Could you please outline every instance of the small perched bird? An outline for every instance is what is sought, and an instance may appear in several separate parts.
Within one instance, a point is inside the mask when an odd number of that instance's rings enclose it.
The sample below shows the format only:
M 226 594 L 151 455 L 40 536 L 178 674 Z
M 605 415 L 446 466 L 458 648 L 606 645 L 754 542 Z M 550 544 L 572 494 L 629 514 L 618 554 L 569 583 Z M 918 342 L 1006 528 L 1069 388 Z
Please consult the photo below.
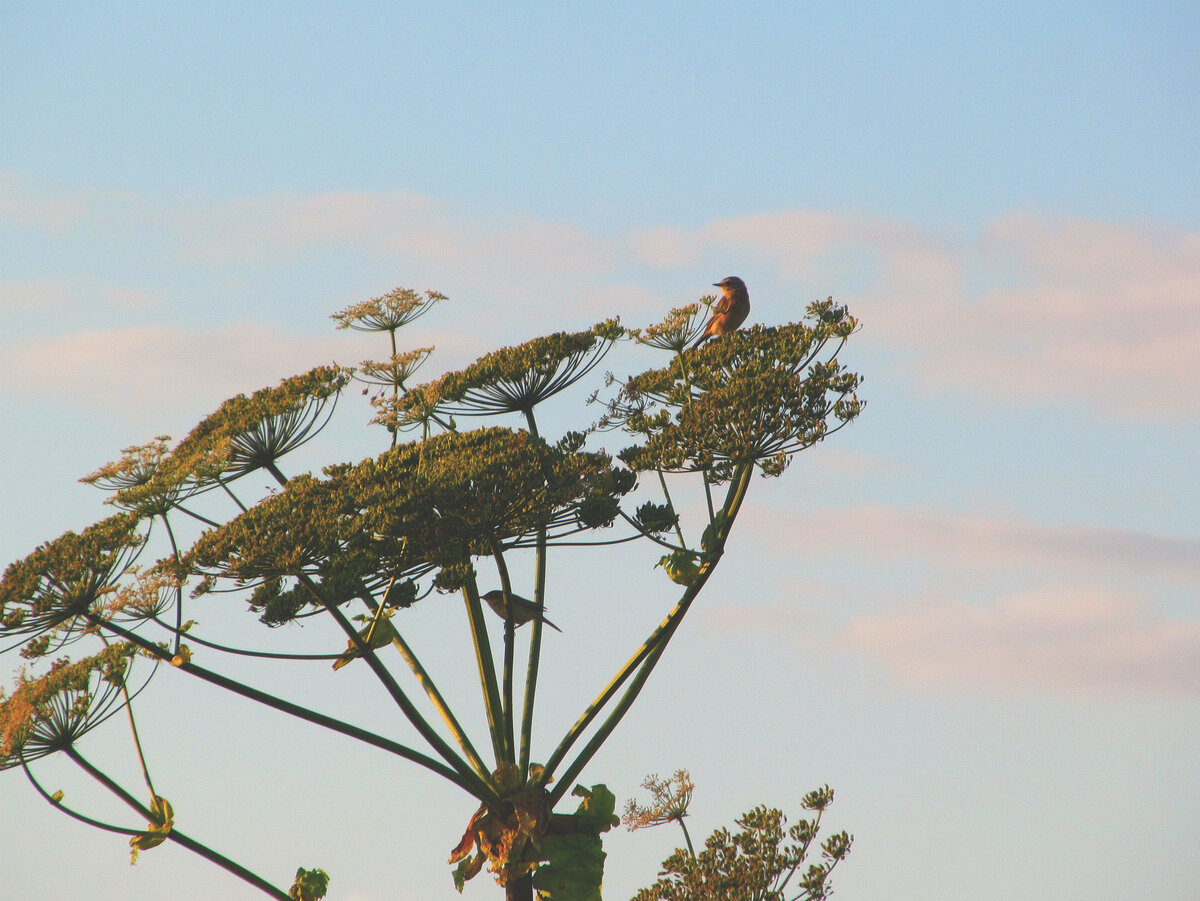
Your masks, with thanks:
M 513 619 L 515 626 L 520 626 L 535 618 L 540 618 L 543 623 L 558 631 L 563 631 L 547 619 L 541 609 L 534 602 L 515 594 L 510 595 L 513 605 Z M 496 589 L 481 596 L 496 614 L 503 619 L 507 619 L 507 612 L 505 607 L 503 591 Z
M 358 632 L 364 644 L 374 650 L 379 650 L 391 643 L 396 636 L 394 628 L 387 617 L 378 617 Z M 357 643 L 352 639 L 347 642 L 347 650 L 333 663 L 332 667 L 335 671 L 345 666 L 362 655 Z
M 737 329 L 746 319 L 750 310 L 750 301 L 745 283 L 738 277 L 730 276 L 713 285 L 722 289 L 723 295 L 713 308 L 713 314 L 707 323 L 703 332 L 691 347 L 695 348 L 709 338 L 723 336 Z

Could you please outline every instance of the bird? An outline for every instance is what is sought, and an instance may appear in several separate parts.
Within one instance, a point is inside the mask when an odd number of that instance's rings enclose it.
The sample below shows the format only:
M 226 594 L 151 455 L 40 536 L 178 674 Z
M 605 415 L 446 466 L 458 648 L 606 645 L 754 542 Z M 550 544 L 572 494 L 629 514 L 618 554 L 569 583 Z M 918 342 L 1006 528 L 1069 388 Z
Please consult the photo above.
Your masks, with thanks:
M 544 616 L 543 609 L 533 602 L 513 593 L 509 593 L 513 604 L 513 623 L 518 627 L 536 618 L 557 631 L 563 631 Z M 508 620 L 503 591 L 496 589 L 485 594 L 481 597 L 499 617 Z
M 713 313 L 699 338 L 692 344 L 693 349 L 709 338 L 722 336 L 736 330 L 746 319 L 750 310 L 750 303 L 746 285 L 740 277 L 730 276 L 713 285 L 722 289 L 723 295 L 713 308 Z
M 379 650 L 391 643 L 396 636 L 395 630 L 388 618 L 378 616 L 358 632 L 361 642 L 374 650 Z M 347 642 L 347 650 L 333 663 L 332 667 L 335 671 L 345 666 L 362 655 L 358 642 L 352 639 Z

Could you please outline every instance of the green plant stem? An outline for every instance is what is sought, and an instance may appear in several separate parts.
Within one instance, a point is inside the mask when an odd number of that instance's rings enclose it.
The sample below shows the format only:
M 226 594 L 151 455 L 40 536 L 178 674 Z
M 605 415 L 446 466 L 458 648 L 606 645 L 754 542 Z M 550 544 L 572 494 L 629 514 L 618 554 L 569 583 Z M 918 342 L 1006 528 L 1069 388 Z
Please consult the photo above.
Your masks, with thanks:
M 211 527 L 219 528 L 221 524 L 200 514 L 196 513 L 180 504 L 176 503 L 173 508 Z
M 543 618 L 539 616 L 532 621 L 522 714 L 520 754 L 520 766 L 522 783 L 528 780 L 536 690 L 540 665 L 540 651 L 544 628 Z M 538 527 L 536 541 L 534 602 L 540 610 L 544 609 L 545 603 L 547 556 L 547 530 L 543 527 Z M 530 434 L 535 437 L 540 437 L 532 409 L 524 411 Z
M 618 515 L 635 529 L 638 530 L 638 534 L 626 539 L 621 539 L 616 541 L 598 542 L 578 542 L 583 546 L 592 546 L 621 543 L 625 541 L 634 540 L 645 538 L 662 547 L 673 552 L 690 550 L 684 545 L 675 545 L 660 538 L 656 535 L 643 530 L 642 526 L 623 510 L 618 509 Z M 571 546 L 571 542 L 556 542 L 556 546 Z
M 474 785 L 472 794 L 486 801 L 496 797 L 490 786 L 426 721 L 401 688 L 387 668 L 338 607 L 307 574 L 299 574 L 299 580 L 340 626 L 384 687 L 410 722 L 435 751 L 466 781 Z M 268 461 L 264 466 L 282 486 L 286 486 L 287 480 L 274 464 Z
M 504 759 L 504 732 L 502 720 L 502 706 L 493 657 L 476 581 L 473 577 L 467 579 L 462 589 L 476 657 L 480 683 L 495 759 L 499 762 Z
M 302 575 L 300 579 L 326 609 L 355 645 L 362 657 L 409 721 L 429 744 L 453 769 L 470 782 L 478 783 L 476 794 L 487 787 L 482 777 L 450 747 L 423 717 L 370 646 L 341 611 L 308 576 Z
M 269 896 L 286 901 L 290 901 L 288 894 L 241 865 L 173 828 L 166 835 L 166 839 L 179 844 L 254 886 Z M 149 810 L 108 776 L 93 766 L 72 747 L 67 747 L 64 752 L 76 764 L 150 822 L 156 820 Z
M 175 588 L 176 597 L 175 610 L 176 618 L 173 654 L 178 654 L 181 641 L 183 608 L 183 598 L 182 583 Z M 173 561 L 178 566 L 180 559 L 178 547 L 167 514 L 161 516 L 171 544 Z
M 243 512 L 247 512 L 247 508 L 233 492 L 225 481 L 218 476 L 214 476 L 215 479 L 228 496 L 232 499 L 238 508 Z
M 476 781 L 465 780 L 453 769 L 427 755 L 379 735 L 258 690 L 188 661 L 179 665 L 177 669 L 241 696 L 298 718 L 359 740 L 409 760 L 443 777 L 489 805 L 500 805 L 500 799 L 490 787 L 482 794 L 476 789 Z M 170 662 L 173 656 L 169 651 L 128 630 L 104 620 L 94 614 L 88 614 L 91 623 L 136 644 L 150 655 L 162 661 Z
M 489 535 L 488 540 L 501 582 L 501 589 L 504 595 L 505 603 L 503 680 L 502 708 L 504 732 L 504 762 L 515 762 L 514 714 L 513 709 L 513 683 L 515 659 L 515 606 L 512 600 L 512 590 L 510 576 L 499 541 L 493 535 Z
M 540 649 L 544 628 L 543 617 L 535 617 L 531 625 L 530 647 L 526 675 L 521 732 L 520 762 L 522 781 L 527 781 L 529 770 L 533 721 L 536 691 L 540 662 Z M 545 529 L 539 529 L 535 566 L 535 580 L 534 601 L 539 609 L 544 609 L 547 553 Z
M 121 683 L 121 690 L 125 700 L 125 707 L 134 744 L 145 782 L 152 795 L 156 794 L 145 758 L 143 750 L 132 709 L 132 701 L 125 682 L 122 678 Z
M 294 654 L 278 652 L 255 651 L 227 646 L 205 639 L 193 633 L 188 632 L 180 634 L 186 634 L 189 642 L 228 654 L 266 659 L 299 660 L 337 660 L 342 654 Z M 147 619 L 169 632 L 175 633 L 176 629 L 155 616 L 149 616 Z
M 479 776 L 485 779 L 490 775 L 488 769 L 434 682 L 411 648 L 398 631 L 393 627 L 393 644 L 398 650 L 425 691 L 430 700 Z M 378 606 L 370 594 L 364 592 L 363 600 L 373 612 L 377 612 Z
M 584 731 L 651 651 L 660 633 L 661 625 L 640 647 L 637 651 L 585 710 L 573 725 L 544 765 L 546 774 L 553 775 L 555 769 Z
M 686 543 L 681 528 L 679 518 L 667 487 L 665 476 L 662 470 L 658 468 L 657 472 L 661 487 L 668 506 L 672 513 L 676 513 L 675 527 L 680 546 L 686 548 Z
M 572 787 L 575 779 L 621 721 L 635 700 L 692 603 L 721 558 L 730 528 L 744 500 L 753 471 L 753 464 L 739 464 L 731 483 L 722 510 L 724 525 L 714 537 L 714 548 L 701 565 L 699 574 L 664 621 L 646 641 L 604 692 L 570 731 L 546 766 L 543 783 L 553 775 L 554 769 L 586 726 L 613 695 L 621 683 L 634 674 L 622 697 L 567 770 L 559 776 L 556 787 L 549 792 L 548 801 L 552 807 Z
M 395 367 L 395 358 L 397 354 L 396 329 L 392 328 L 388 330 L 390 340 L 392 355 L 392 366 Z M 393 380 L 392 389 L 392 400 L 394 409 L 398 397 L 399 387 Z M 391 431 L 391 447 L 396 447 L 398 439 L 398 432 L 394 427 Z M 393 375 L 396 372 L 393 367 Z
M 22 768 L 28 779 L 35 789 L 50 805 L 76 820 L 90 826 L 109 832 L 131 836 L 141 835 L 144 830 L 126 828 L 103 822 L 87 816 L 66 806 L 61 800 L 57 800 L 36 780 L 22 754 L 20 758 Z
M 683 816 L 679 816 L 677 821 L 685 837 L 686 844 L 690 857 L 694 859 L 695 857 L 694 847 L 688 831 L 685 824 Z

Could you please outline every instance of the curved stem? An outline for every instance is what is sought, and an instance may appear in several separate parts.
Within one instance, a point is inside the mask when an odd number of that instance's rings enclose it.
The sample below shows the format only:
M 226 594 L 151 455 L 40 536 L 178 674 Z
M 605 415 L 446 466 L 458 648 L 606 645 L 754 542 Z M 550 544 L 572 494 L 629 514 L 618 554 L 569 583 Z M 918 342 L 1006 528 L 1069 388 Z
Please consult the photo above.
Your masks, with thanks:
M 411 748 L 364 729 L 263 692 L 188 661 L 177 665 L 177 669 L 238 695 L 309 722 L 362 741 L 418 764 L 450 781 L 485 803 L 499 803 L 499 798 L 488 786 L 488 793 L 482 795 L 477 792 L 474 784 L 463 779 L 455 770 L 436 760 Z M 150 655 L 160 660 L 171 662 L 173 655 L 167 650 L 135 633 L 90 614 L 89 622 L 136 644 Z
M 686 542 L 683 536 L 679 519 L 678 514 L 672 500 L 665 480 L 665 476 L 662 470 L 658 468 L 657 472 L 662 489 L 669 508 L 676 516 L 675 526 L 678 539 L 681 546 L 686 546 Z
M 126 828 L 103 822 L 80 813 L 66 806 L 61 800 L 57 800 L 36 780 L 22 754 L 20 758 L 22 768 L 30 782 L 37 791 L 48 803 L 65 814 L 85 824 L 106 831 L 131 836 L 141 835 L 144 830 Z
M 355 645 L 359 653 L 410 722 L 435 751 L 463 778 L 477 786 L 471 793 L 479 797 L 481 791 L 490 792 L 490 787 L 442 738 L 423 717 L 370 646 L 340 610 L 308 576 L 301 576 L 300 580 L 326 609 Z
M 578 775 L 615 729 L 633 704 L 695 598 L 704 585 L 722 556 L 729 531 L 744 500 L 753 471 L 753 464 L 741 464 L 731 483 L 722 510 L 723 526 L 715 532 L 713 550 L 701 564 L 699 574 L 664 621 L 647 640 L 597 702 L 593 704 L 560 745 L 550 763 L 546 767 L 543 783 L 553 774 L 553 769 L 586 726 L 585 718 L 590 722 L 622 683 L 636 670 L 630 683 L 612 711 L 565 772 L 559 776 L 556 787 L 548 793 L 548 803 L 552 806 L 571 788 Z
M 457 742 L 480 777 L 486 779 L 489 775 L 488 769 L 451 709 L 428 673 L 399 631 L 393 627 L 393 644 L 405 660 Z M 373 612 L 377 612 L 378 604 L 365 588 L 361 598 Z
M 166 835 L 166 839 L 175 842 L 235 875 L 269 895 L 282 901 L 290 901 L 288 894 L 274 886 L 261 877 L 227 857 L 173 828 Z M 68 747 L 64 750 L 68 757 L 90 775 L 150 822 L 156 819 L 147 808 L 104 773 L 93 766 L 72 747 Z
M 342 654 L 291 654 L 279 652 L 255 651 L 230 647 L 202 638 L 192 632 L 182 633 L 186 634 L 189 642 L 228 654 L 266 659 L 303 660 L 337 660 Z M 148 619 L 169 632 L 178 631 L 157 617 L 152 615 Z

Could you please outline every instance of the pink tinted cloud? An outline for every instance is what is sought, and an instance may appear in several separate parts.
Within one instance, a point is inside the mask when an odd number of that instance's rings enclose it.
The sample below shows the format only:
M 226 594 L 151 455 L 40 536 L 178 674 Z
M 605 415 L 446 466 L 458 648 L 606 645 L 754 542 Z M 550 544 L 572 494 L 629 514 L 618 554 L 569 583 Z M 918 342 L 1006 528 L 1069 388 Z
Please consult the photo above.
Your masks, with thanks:
M 830 289 L 865 321 L 864 339 L 903 352 L 920 383 L 929 390 L 966 390 L 1000 402 L 1084 403 L 1112 418 L 1150 415 L 1167 420 L 1200 418 L 1200 366 L 1194 365 L 1200 341 L 1200 235 L 1159 225 L 1131 225 L 1012 212 L 991 222 L 977 239 L 929 231 L 907 223 L 858 217 L 781 214 L 747 217 L 709 224 L 695 238 L 754 248 L 765 262 L 785 276 L 808 281 L 836 271 L 838 253 L 858 253 L 863 266 L 876 272 L 873 285 L 853 294 Z
M 60 230 L 71 227 L 86 218 L 89 213 L 88 203 L 80 198 L 57 193 L 35 184 L 29 179 L 10 172 L 0 171 L 0 221 L 6 220 L 19 225 L 55 230 Z
M 163 228 L 177 235 L 181 257 L 231 267 L 291 266 L 296 261 L 361 252 L 418 278 L 453 279 L 459 289 L 541 324 L 548 309 L 574 320 L 615 312 L 639 323 L 695 297 L 661 296 L 645 288 L 636 266 L 649 273 L 705 273 L 694 280 L 702 292 L 714 278 L 711 260 L 734 258 L 758 279 L 769 270 L 788 281 L 822 285 L 864 320 L 862 340 L 892 351 L 921 389 L 968 394 L 1001 403 L 1083 404 L 1112 418 L 1200 419 L 1200 367 L 1193 364 L 1200 341 L 1200 235 L 1182 229 L 1014 212 L 998 217 L 973 236 L 860 214 L 791 210 L 721 219 L 690 228 L 666 225 L 606 234 L 564 222 L 524 217 L 481 216 L 411 192 L 345 192 L 247 197 L 211 204 L 192 201 L 163 204 L 152 199 L 94 192 L 79 200 L 8 177 L 0 177 L 0 219 L 31 227 L 65 227 L 85 221 L 126 229 Z M 786 298 L 774 300 L 774 313 L 786 317 L 797 305 Z
M 788 511 L 758 507 L 747 526 L 768 546 L 787 553 L 796 553 L 798 535 L 802 535 L 805 552 L 828 553 L 851 547 L 859 560 L 919 559 L 943 569 L 976 569 L 1080 574 L 1102 572 L 1200 582 L 1200 540 L 1081 525 L 1054 525 L 1008 517 L 973 516 L 944 510 L 873 505 L 811 511 L 802 516 Z
M 845 646 L 878 662 L 903 679 L 923 685 L 988 687 L 996 689 L 1046 689 L 1099 694 L 1138 692 L 1195 697 L 1200 694 L 1200 621 L 1168 619 L 1142 599 L 1098 590 L 1042 590 L 1009 596 L 989 605 L 926 603 L 895 611 L 856 616 L 845 628 L 842 636 Z
M 229 396 L 278 383 L 281 378 L 333 360 L 340 348 L 342 357 L 348 357 L 344 343 L 339 349 L 335 336 L 318 340 L 284 333 L 266 325 L 240 324 L 216 330 L 185 330 L 163 325 L 145 325 L 80 331 L 0 345 L 0 390 L 9 393 L 137 414 L 215 404 Z

